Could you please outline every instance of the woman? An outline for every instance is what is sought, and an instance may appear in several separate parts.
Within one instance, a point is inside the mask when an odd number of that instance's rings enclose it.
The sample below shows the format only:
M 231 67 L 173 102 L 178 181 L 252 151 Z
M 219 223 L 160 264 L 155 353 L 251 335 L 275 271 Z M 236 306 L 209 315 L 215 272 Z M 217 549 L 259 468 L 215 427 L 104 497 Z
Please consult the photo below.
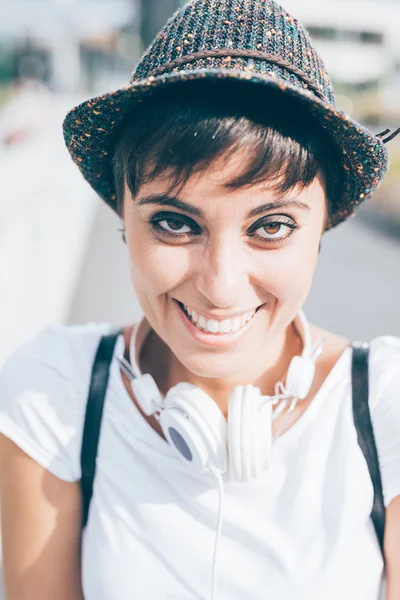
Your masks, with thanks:
M 383 556 L 370 518 L 375 492 L 352 415 L 351 340 L 308 324 L 301 310 L 310 290 L 323 233 L 352 215 L 360 203 L 376 189 L 388 168 L 385 142 L 336 109 L 329 76 L 302 26 L 275 2 L 259 0 L 198 0 L 188 4 L 170 20 L 141 61 L 128 86 L 82 104 L 67 115 L 63 131 L 71 156 L 94 189 L 120 216 L 129 254 L 131 279 L 145 316 L 139 323 L 125 328 L 113 353 L 104 410 L 93 493 L 82 539 L 81 452 L 86 406 L 93 362 L 100 340 L 111 328 L 106 324 L 48 328 L 9 359 L 0 377 L 1 481 L 5 581 L 8 600 L 31 598 L 96 600 L 213 598 L 234 600 L 270 598 L 393 600 L 400 596 L 400 403 L 400 339 L 382 336 L 370 342 L 370 409 L 381 472 L 386 518 Z M 380 590 L 385 559 L 387 590 Z

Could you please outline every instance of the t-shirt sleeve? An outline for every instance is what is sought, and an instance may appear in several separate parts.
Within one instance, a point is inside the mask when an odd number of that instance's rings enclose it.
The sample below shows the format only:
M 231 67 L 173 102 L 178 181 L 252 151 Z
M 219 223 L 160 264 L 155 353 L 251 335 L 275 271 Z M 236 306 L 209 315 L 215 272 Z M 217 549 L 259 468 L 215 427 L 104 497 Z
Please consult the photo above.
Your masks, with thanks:
M 67 327 L 53 326 L 47 328 L 11 356 L 0 371 L 0 432 L 10 439 L 44 468 L 62 480 L 71 482 L 81 480 L 80 460 L 80 452 L 88 386 L 91 371 L 87 355 L 80 346 L 80 353 L 74 353 Z
M 370 364 L 370 409 L 380 466 L 385 507 L 387 507 L 396 496 L 400 496 L 400 338 L 387 336 L 374 339 L 371 343 Z

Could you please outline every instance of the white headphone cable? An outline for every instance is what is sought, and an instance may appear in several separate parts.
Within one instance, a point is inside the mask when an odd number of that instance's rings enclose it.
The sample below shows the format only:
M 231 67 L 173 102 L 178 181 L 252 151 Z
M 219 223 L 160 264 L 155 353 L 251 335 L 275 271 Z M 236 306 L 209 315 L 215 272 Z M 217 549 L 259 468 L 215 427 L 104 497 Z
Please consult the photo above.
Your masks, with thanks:
M 312 360 L 315 362 L 322 353 L 324 349 L 325 343 L 325 339 L 322 337 L 317 340 L 316 341 L 312 347 L 310 353 Z
M 298 398 L 293 398 L 292 402 L 287 412 L 284 417 L 276 435 L 274 437 L 274 441 L 279 438 L 281 434 L 285 424 L 287 421 L 289 415 L 294 409 L 298 401 Z M 284 407 L 285 408 L 287 404 L 287 400 Z
M 217 578 L 217 551 L 219 542 L 221 537 L 222 525 L 222 511 L 224 496 L 223 479 L 220 471 L 213 466 L 209 464 L 208 468 L 217 481 L 219 490 L 218 522 L 216 539 L 214 549 L 213 565 L 212 580 L 212 585 L 211 600 L 216 600 Z

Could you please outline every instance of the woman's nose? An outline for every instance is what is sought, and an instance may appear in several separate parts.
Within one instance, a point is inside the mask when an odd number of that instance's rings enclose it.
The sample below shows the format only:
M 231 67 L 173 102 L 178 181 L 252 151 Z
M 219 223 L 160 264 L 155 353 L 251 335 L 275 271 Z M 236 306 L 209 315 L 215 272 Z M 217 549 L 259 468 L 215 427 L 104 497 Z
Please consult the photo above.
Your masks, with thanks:
M 236 244 L 221 240 L 217 243 L 211 244 L 200 258 L 199 263 L 196 269 L 195 281 L 196 287 L 203 296 L 207 298 L 212 305 L 222 308 L 233 307 L 238 306 L 244 294 L 243 287 L 248 280 L 249 276 L 246 269 L 246 260 L 244 251 Z

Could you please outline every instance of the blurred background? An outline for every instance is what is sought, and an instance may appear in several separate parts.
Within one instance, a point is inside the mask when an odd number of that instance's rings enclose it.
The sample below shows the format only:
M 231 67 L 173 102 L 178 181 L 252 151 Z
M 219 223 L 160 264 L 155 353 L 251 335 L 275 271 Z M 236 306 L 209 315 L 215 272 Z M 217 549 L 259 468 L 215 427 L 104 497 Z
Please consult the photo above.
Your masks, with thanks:
M 67 111 L 83 100 L 126 84 L 140 55 L 174 10 L 184 3 L 177 0 L 3 0 L 0 9 L 0 365 L 13 350 L 49 323 L 75 324 L 90 321 L 107 321 L 118 325 L 137 320 L 141 313 L 129 280 L 126 250 L 118 231 L 120 224 L 113 212 L 97 198 L 70 159 L 62 138 L 61 123 Z M 324 236 L 319 266 L 306 311 L 311 321 L 354 339 L 367 340 L 382 334 L 400 335 L 399 303 L 400 297 L 400 136 L 388 144 L 392 166 L 383 186 L 356 217 Z M 282 5 L 305 25 L 324 59 L 333 78 L 339 106 L 376 132 L 400 126 L 400 0 L 282 0 Z

